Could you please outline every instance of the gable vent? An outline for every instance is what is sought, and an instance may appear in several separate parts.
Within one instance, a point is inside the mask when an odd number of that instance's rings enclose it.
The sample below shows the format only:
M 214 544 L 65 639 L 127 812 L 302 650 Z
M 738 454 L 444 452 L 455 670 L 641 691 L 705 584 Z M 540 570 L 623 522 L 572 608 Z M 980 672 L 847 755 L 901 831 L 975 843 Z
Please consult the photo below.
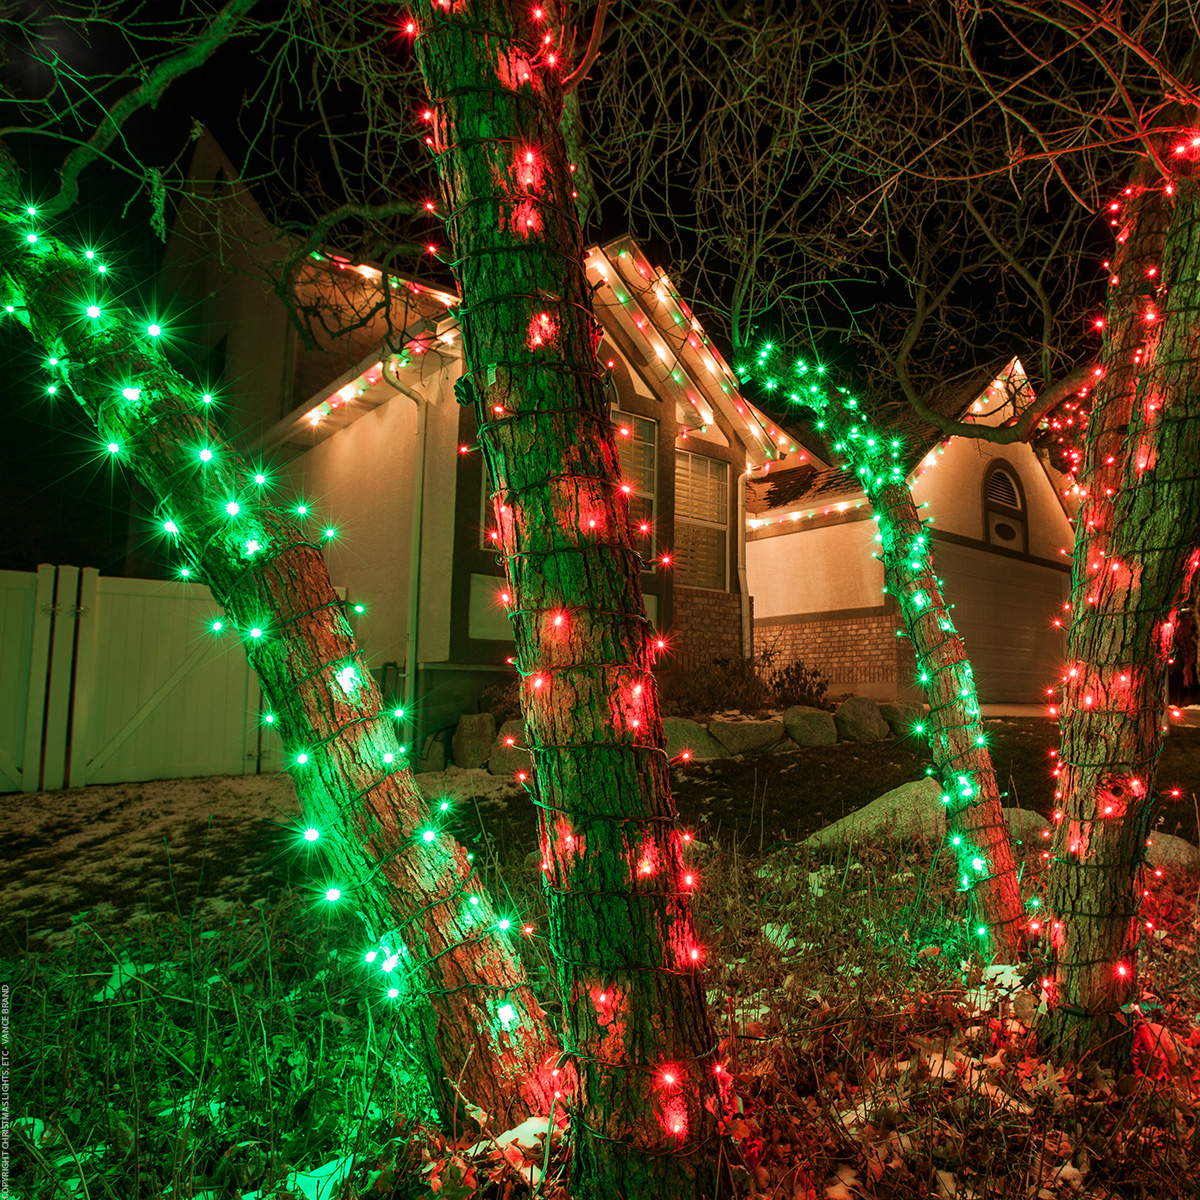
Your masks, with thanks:
M 990 475 L 987 485 L 987 498 L 989 502 L 1011 508 L 1020 508 L 1020 500 L 1016 485 L 1011 475 L 1002 469 L 997 469 Z

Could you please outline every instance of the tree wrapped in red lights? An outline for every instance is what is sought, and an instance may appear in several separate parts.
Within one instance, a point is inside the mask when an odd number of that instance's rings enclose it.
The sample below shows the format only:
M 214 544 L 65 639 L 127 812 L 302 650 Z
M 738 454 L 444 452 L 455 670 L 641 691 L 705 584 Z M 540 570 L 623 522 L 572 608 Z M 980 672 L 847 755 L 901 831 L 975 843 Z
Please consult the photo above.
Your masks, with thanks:
M 1100 374 L 1090 391 L 1074 562 L 1068 664 L 1061 691 L 1062 742 L 1051 881 L 1054 1037 L 1063 1056 L 1089 1049 L 1100 1062 L 1118 1061 L 1128 1053 L 1139 998 L 1136 963 L 1143 927 L 1140 911 L 1147 844 L 1158 803 L 1154 791 L 1155 763 L 1161 748 L 1167 673 L 1176 639 L 1176 625 L 1200 558 L 1200 388 L 1196 383 L 1200 351 L 1195 316 L 1200 297 L 1200 191 L 1189 164 L 1181 174 L 1145 168 L 1119 204 L 1117 247 L 1113 257 Z
M 561 110 L 559 5 L 532 8 L 513 0 L 459 0 L 425 6 L 417 19 L 416 48 L 429 99 L 431 141 L 464 305 L 460 314 L 467 367 L 459 398 L 474 405 L 490 478 L 535 769 L 530 787 L 538 807 L 551 937 L 568 1017 L 568 1047 L 578 1068 L 574 1196 L 711 1195 L 717 1186 L 713 1111 L 722 1080 L 702 982 L 703 955 L 690 914 L 690 880 L 673 803 L 654 677 L 654 635 L 641 599 L 641 569 L 619 476 L 608 399 L 596 357 L 599 328 L 592 311 L 568 160 L 558 126 Z

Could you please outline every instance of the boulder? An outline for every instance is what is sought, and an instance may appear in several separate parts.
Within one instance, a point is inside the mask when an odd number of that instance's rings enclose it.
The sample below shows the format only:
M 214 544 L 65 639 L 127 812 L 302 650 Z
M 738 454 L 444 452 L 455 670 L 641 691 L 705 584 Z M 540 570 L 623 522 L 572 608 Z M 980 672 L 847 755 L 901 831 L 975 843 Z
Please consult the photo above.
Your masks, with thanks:
M 443 736 L 432 734 L 424 738 L 414 749 L 418 752 L 411 762 L 411 766 L 414 773 L 439 772 L 445 770 L 447 763 L 446 745 Z
M 899 738 L 913 735 L 915 725 L 921 722 L 925 712 L 921 704 L 892 702 L 879 704 L 879 713 L 890 729 L 893 736 Z
M 868 838 L 881 838 L 925 836 L 939 838 L 944 835 L 945 827 L 944 807 L 941 801 L 941 788 L 935 780 L 927 778 L 903 785 L 884 794 L 864 807 L 810 836 L 804 843 L 808 848 L 818 848 Z
M 1046 841 L 1042 836 L 1043 831 L 1050 831 L 1051 821 L 1039 813 L 1028 810 L 1011 807 L 1002 810 L 1008 824 L 1010 836 L 1013 842 L 1018 845 L 1034 846 Z
M 887 723 L 883 718 L 876 702 L 866 697 L 851 697 L 839 704 L 833 716 L 841 740 L 860 743 L 867 743 L 885 739 L 891 733 Z
M 780 742 L 786 736 L 782 720 L 758 720 L 748 719 L 735 721 L 723 720 L 712 720 L 708 726 L 708 733 L 724 746 L 730 756 L 765 751 Z
M 788 736 L 798 745 L 804 747 L 831 745 L 837 743 L 837 728 L 832 713 L 825 710 L 806 706 L 794 706 L 787 709 L 783 715 L 783 722 Z
M 1200 872 L 1200 849 L 1184 839 L 1169 834 L 1155 833 L 1151 837 L 1148 849 L 1148 858 L 1153 867 L 1179 871 Z
M 525 731 L 524 720 L 514 719 L 505 722 L 499 730 L 490 750 L 487 764 L 489 773 L 495 776 L 514 776 L 520 771 L 531 773 L 533 768 L 532 758 L 528 750 L 522 748 L 525 744 Z
M 487 763 L 497 732 L 495 717 L 489 712 L 462 714 L 452 740 L 453 757 L 455 765 L 467 769 L 484 767 Z
M 690 751 L 691 760 L 727 757 L 729 752 L 710 735 L 704 726 L 694 721 L 676 717 L 667 717 L 664 721 L 667 756 L 674 761 L 685 750 Z

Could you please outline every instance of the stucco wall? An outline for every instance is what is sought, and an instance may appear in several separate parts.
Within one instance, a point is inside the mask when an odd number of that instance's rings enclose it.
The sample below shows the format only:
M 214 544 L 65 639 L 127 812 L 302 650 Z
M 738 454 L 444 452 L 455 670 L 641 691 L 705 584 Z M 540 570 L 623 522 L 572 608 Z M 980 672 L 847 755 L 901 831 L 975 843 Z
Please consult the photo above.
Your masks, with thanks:
M 412 486 L 417 423 L 415 402 L 398 395 L 324 440 L 292 464 L 291 473 L 321 521 L 335 525 L 339 536 L 324 551 L 334 583 L 347 589 L 348 600 L 365 604 L 367 612 L 354 621 L 370 666 L 405 661 L 412 512 Z M 442 401 L 428 405 L 425 493 L 425 531 L 422 543 L 422 620 L 420 646 L 422 658 L 445 658 L 449 644 L 449 565 L 452 543 L 457 416 L 453 402 L 445 402 L 447 382 L 433 377 L 423 386 L 427 395 L 442 395 Z
M 876 525 L 869 519 L 806 530 L 800 521 L 797 531 L 746 542 L 747 581 L 758 621 L 775 616 L 879 607 L 883 602 L 883 565 L 872 557 Z
M 1048 479 L 1033 451 L 1027 445 L 995 446 L 986 442 L 956 437 L 941 455 L 934 453 L 935 464 L 914 482 L 913 495 L 918 504 L 929 503 L 923 515 L 931 517 L 934 528 L 978 540 L 985 540 L 981 483 L 988 468 L 995 461 L 1005 462 L 1021 480 L 1027 508 L 1028 553 L 1034 557 L 1062 561 L 1061 548 L 1070 549 L 1073 541 L 1072 529 Z

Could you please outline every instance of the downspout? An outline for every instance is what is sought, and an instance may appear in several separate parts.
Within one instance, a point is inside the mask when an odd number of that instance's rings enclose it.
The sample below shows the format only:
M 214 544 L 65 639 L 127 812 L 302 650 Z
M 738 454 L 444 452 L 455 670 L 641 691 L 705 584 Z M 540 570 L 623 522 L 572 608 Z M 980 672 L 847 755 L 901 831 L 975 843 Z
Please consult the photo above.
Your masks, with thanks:
M 427 416 L 428 404 L 412 394 L 417 403 L 416 414 L 417 421 L 413 468 L 413 484 L 414 492 L 409 569 L 409 593 L 403 706 L 411 728 L 416 728 L 412 724 L 416 699 L 416 680 L 418 659 L 419 615 L 425 462 L 427 439 Z M 412 747 L 414 762 L 418 748 Z
M 382 377 L 394 389 L 414 402 L 416 409 L 416 437 L 413 455 L 413 504 L 410 547 L 408 608 L 402 707 L 411 730 L 416 699 L 416 679 L 418 664 L 419 622 L 425 462 L 426 458 L 428 399 L 402 382 L 395 375 L 396 359 L 386 360 Z M 412 751 L 414 760 L 418 750 L 414 744 Z
M 753 656 L 753 638 L 751 604 L 748 589 L 746 559 L 746 484 L 753 468 L 748 467 L 737 477 L 737 573 L 741 611 L 741 625 L 742 657 L 748 659 Z

